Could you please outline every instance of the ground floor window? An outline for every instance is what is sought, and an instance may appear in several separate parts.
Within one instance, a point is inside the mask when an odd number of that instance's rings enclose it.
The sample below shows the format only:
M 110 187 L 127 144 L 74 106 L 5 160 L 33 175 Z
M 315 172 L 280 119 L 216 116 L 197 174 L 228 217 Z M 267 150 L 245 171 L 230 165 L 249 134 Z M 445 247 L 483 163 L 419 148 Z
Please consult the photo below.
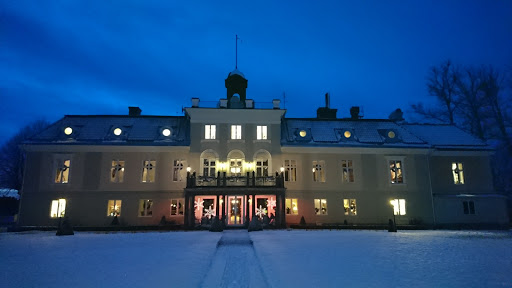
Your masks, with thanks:
M 344 214 L 347 215 L 357 215 L 356 199 L 345 199 L 343 200 L 344 206 Z
M 50 217 L 53 218 L 63 217 L 65 216 L 66 200 L 64 199 L 59 199 L 57 200 L 53 200 L 51 206 Z
M 475 214 L 475 208 L 474 201 L 463 201 L 463 206 L 464 214 L 471 214 L 471 215 Z
M 171 199 L 170 210 L 170 215 L 173 216 L 184 215 L 184 199 Z
M 107 216 L 120 216 L 121 212 L 121 210 L 122 200 L 109 200 L 108 203 L 108 207 Z
M 405 215 L 406 213 L 406 203 L 405 199 L 394 199 L 389 202 L 393 205 L 394 211 L 394 215 Z
M 298 210 L 297 199 L 295 198 L 287 198 L 285 201 L 286 210 L 286 214 L 291 215 L 298 215 Z
M 148 199 L 144 199 L 139 201 L 139 217 L 150 217 L 152 216 L 152 212 L 153 200 Z
M 327 200 L 325 199 L 314 199 L 315 210 L 315 214 L 318 215 L 327 215 Z
M 210 219 L 216 216 L 216 196 L 196 196 L 194 201 L 195 215 L 196 220 L 201 221 L 201 219 L 205 218 Z

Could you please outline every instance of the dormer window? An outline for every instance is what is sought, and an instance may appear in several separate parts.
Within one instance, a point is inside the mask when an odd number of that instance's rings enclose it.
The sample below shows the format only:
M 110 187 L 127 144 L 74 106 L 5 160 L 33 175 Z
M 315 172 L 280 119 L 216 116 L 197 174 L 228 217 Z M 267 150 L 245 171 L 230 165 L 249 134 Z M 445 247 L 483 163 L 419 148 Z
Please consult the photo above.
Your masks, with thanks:
M 114 135 L 119 136 L 122 134 L 122 129 L 119 128 L 115 128 L 113 131 Z
M 394 131 L 389 131 L 387 134 L 387 135 L 390 139 L 394 139 L 396 136 L 396 135 Z
M 171 130 L 168 128 L 166 128 L 162 130 L 162 135 L 166 137 L 169 137 L 171 134 Z
M 307 135 L 307 133 L 305 130 L 301 130 L 299 133 L 300 137 L 304 137 L 303 138 Z
M 350 131 L 346 130 L 343 135 L 344 135 L 344 137 L 348 139 L 349 138 L 353 135 L 352 134 Z
M 69 135 L 68 136 L 72 134 L 73 133 L 73 129 L 70 127 L 66 127 L 64 130 L 65 135 Z

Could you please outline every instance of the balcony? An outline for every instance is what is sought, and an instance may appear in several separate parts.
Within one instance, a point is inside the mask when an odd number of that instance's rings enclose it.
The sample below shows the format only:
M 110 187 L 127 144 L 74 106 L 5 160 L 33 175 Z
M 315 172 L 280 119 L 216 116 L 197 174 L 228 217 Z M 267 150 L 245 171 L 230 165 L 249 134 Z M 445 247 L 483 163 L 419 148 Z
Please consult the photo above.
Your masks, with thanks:
M 255 176 L 255 171 L 251 172 L 253 173 L 247 172 L 246 176 L 226 176 L 226 171 L 221 175 L 218 171 L 217 177 L 207 176 L 196 176 L 196 173 L 187 173 L 187 188 L 202 187 L 269 187 L 284 188 L 284 181 L 283 174 L 278 174 L 277 172 L 275 176 Z

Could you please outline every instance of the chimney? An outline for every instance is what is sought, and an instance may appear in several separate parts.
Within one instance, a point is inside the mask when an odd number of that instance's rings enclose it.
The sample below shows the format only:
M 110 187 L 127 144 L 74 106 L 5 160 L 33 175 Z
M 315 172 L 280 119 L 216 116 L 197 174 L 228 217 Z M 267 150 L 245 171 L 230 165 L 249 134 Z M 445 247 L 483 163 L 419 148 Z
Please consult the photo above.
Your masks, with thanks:
M 329 93 L 326 93 L 325 96 L 325 107 L 321 107 L 317 109 L 317 118 L 320 119 L 336 119 L 336 117 L 337 109 L 333 109 L 329 108 L 330 104 L 330 97 Z
M 191 99 L 192 103 L 192 107 L 196 108 L 199 107 L 199 103 L 200 99 L 198 98 L 193 98 Z
M 278 99 L 273 99 L 272 104 L 273 102 L 273 109 L 280 109 L 280 100 Z
M 330 97 L 329 93 L 326 93 L 325 96 L 325 101 L 326 103 L 325 108 L 329 108 L 330 104 Z
M 354 120 L 362 119 L 361 118 L 359 114 L 360 112 L 360 107 L 356 106 L 354 106 L 350 108 L 351 119 Z
M 129 107 L 129 116 L 139 116 L 141 115 L 141 111 L 143 111 L 138 107 Z

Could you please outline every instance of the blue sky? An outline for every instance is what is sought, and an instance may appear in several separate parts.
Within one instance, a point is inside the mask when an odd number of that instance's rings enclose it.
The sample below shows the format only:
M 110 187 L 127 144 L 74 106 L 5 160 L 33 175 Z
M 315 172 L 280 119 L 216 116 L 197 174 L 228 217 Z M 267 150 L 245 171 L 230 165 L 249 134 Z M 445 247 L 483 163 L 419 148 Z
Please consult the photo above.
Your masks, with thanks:
M 396 107 L 407 111 L 410 104 L 428 100 L 424 81 L 429 68 L 447 59 L 459 64 L 492 65 L 498 68 L 512 65 L 512 1 L 211 1 L 12 1 L 2 0 L 0 4 L 0 142 L 11 136 L 28 122 L 43 118 L 53 122 L 68 114 L 127 114 L 127 106 L 140 106 L 144 115 L 181 115 L 181 108 L 190 106 L 190 98 L 198 97 L 203 101 L 215 101 L 226 96 L 224 80 L 235 65 L 235 33 L 242 39 L 238 51 L 238 67 L 248 79 L 247 97 L 258 102 L 270 102 L 286 93 L 287 117 L 315 117 L 317 108 L 324 105 L 324 93 L 331 92 L 331 107 L 338 108 L 338 117 L 347 117 L 350 106 L 363 106 L 366 118 L 386 118 Z M 412 119 L 406 112 L 405 119 Z

